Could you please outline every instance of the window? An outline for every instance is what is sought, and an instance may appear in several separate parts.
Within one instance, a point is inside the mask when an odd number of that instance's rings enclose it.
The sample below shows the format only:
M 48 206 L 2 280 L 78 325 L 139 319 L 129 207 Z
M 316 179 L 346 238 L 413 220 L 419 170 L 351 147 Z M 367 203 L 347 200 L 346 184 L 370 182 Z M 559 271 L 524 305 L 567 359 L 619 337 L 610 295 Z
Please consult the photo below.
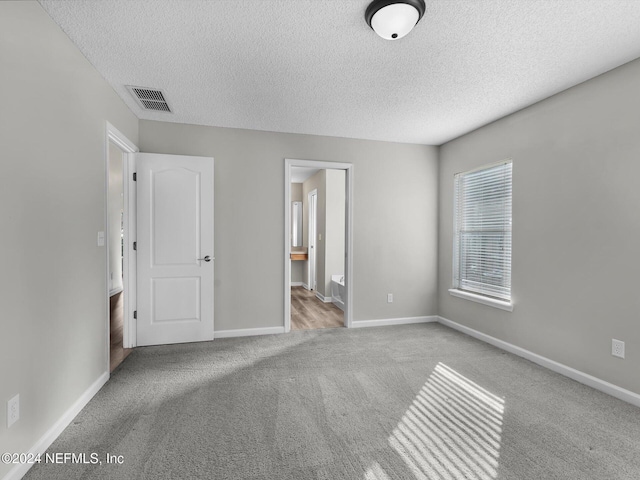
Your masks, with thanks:
M 454 282 L 452 294 L 501 308 L 511 310 L 511 260 L 512 198 L 512 161 L 507 161 L 479 169 L 455 175 L 454 235 L 453 272 Z

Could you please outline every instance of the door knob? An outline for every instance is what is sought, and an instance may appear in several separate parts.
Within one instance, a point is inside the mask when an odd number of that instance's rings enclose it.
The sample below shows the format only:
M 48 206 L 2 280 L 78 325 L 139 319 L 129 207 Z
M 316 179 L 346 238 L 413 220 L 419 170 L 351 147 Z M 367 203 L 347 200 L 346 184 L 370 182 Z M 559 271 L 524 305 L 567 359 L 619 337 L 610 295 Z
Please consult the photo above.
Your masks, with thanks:
M 204 258 L 200 258 L 196 260 L 204 260 L 205 262 L 209 262 L 211 261 L 211 257 L 208 255 L 207 254 Z

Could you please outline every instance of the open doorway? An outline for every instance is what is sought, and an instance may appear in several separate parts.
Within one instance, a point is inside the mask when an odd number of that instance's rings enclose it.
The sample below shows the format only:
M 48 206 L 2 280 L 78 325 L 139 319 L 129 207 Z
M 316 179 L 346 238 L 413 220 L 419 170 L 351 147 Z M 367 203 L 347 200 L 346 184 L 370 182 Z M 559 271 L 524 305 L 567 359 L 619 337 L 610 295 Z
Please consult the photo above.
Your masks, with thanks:
M 127 210 L 127 188 L 128 154 L 138 149 L 117 129 L 107 122 L 106 129 L 106 142 L 105 161 L 106 165 L 105 206 L 106 227 L 107 287 L 107 335 L 108 367 L 110 373 L 128 356 L 132 349 L 124 348 L 126 337 L 125 332 L 127 305 L 130 301 L 128 283 L 130 283 L 127 244 L 127 237 L 129 228 Z
M 109 139 L 108 146 L 108 198 L 107 202 L 108 236 L 108 276 L 109 298 L 109 368 L 112 372 L 129 354 L 132 350 L 123 348 L 124 312 L 124 270 L 123 266 L 124 246 L 124 162 L 125 153 L 119 146 Z
M 293 160 L 287 160 L 286 177 L 287 224 L 285 270 L 286 284 L 285 293 L 285 331 L 349 326 L 351 315 L 349 296 L 351 274 L 350 229 L 352 215 L 350 209 L 352 172 L 350 164 Z

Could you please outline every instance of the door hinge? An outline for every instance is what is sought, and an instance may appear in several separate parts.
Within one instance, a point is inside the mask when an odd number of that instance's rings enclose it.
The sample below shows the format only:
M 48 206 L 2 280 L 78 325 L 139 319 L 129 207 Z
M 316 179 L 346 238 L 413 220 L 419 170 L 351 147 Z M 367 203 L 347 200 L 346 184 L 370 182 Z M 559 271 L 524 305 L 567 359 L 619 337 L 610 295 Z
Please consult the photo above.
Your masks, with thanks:
M 136 319 L 137 319 L 137 311 L 136 309 L 133 313 L 133 318 Z
M 137 242 L 133 242 L 133 250 L 136 251 L 137 249 Z
M 135 171 L 133 174 L 133 181 L 137 181 L 137 174 Z

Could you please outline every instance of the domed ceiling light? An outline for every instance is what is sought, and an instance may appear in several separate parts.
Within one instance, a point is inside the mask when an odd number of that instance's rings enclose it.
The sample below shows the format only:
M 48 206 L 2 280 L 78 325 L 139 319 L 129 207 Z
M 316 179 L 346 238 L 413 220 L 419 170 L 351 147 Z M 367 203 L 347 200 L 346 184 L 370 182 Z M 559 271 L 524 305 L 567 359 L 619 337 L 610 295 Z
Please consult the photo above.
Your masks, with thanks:
M 369 26 L 381 37 L 388 40 L 396 40 L 401 38 L 409 33 L 422 17 L 425 11 L 425 4 L 424 0 L 374 0 L 368 7 L 365 13 L 365 18 Z

